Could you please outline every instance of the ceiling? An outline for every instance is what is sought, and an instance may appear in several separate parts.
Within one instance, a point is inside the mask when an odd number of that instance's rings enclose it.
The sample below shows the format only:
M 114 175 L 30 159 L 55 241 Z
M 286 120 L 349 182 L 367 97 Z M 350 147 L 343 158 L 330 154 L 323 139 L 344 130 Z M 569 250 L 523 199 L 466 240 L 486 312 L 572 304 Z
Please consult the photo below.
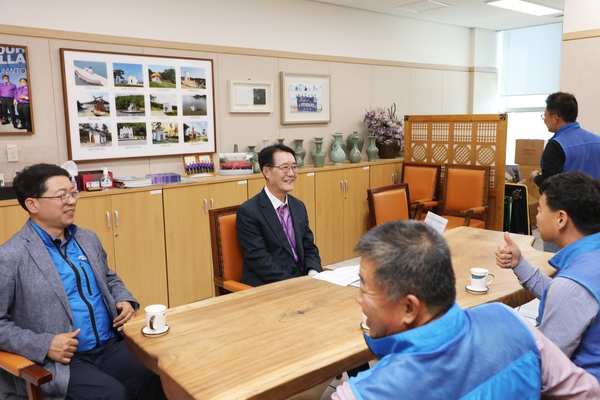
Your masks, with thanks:
M 546 16 L 534 16 L 487 5 L 483 0 L 313 0 L 313 1 L 358 9 L 414 19 L 465 27 L 487 29 L 496 31 L 521 28 L 563 22 L 563 13 Z M 565 0 L 532 0 L 531 2 L 563 11 Z M 451 6 L 444 6 L 439 3 L 449 4 Z

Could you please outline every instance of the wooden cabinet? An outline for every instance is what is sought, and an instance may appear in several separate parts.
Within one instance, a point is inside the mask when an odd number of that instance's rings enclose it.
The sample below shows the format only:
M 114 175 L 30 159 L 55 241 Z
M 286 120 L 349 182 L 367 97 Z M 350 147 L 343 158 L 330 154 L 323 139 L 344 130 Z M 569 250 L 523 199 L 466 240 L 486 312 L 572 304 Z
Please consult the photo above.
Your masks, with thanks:
M 83 197 L 77 203 L 76 225 L 90 229 L 97 233 L 106 251 L 109 264 L 123 281 L 129 290 L 139 302 L 142 308 L 153 303 L 168 304 L 166 273 L 165 242 L 162 189 L 130 192 L 121 191 L 110 195 Z
M 402 161 L 376 165 L 371 165 L 370 170 L 370 188 L 379 187 L 401 182 Z
M 366 191 L 369 187 L 369 167 L 357 167 L 334 170 L 320 171 L 315 173 L 315 198 L 319 200 L 316 212 L 315 233 L 316 244 L 319 248 L 323 266 L 356 256 L 354 248 L 358 239 L 366 232 L 368 208 Z
M 210 297 L 214 295 L 210 231 L 209 225 L 208 210 L 212 208 L 218 208 L 240 204 L 247 199 L 247 180 L 204 185 L 182 186 L 163 189 L 167 263 L 168 267 L 169 306 L 173 307 Z
M 25 223 L 29 219 L 29 215 L 17 202 L 16 205 L 8 205 L 4 207 L 0 207 L 0 244 L 4 243 L 16 233 L 21 230 Z

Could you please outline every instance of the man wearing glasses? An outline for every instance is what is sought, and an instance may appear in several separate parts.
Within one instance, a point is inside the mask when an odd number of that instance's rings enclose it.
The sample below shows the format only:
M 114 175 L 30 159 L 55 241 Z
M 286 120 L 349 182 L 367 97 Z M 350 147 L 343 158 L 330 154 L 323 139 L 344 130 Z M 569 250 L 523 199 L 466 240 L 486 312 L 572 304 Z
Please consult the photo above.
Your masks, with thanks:
M 62 399 L 166 399 L 158 376 L 148 369 L 128 351 L 120 331 L 125 323 L 133 316 L 139 305 L 120 279 L 107 265 L 106 254 L 97 236 L 91 231 L 73 225 L 79 192 L 73 189 L 68 172 L 56 165 L 38 164 L 24 169 L 14 180 L 13 185 L 19 203 L 29 214 L 30 218 L 21 230 L 0 247 L 0 349 L 25 356 L 50 371 L 54 379 L 41 387 L 45 398 Z M 0 374 L 0 397 L 27 396 L 26 384 L 3 371 Z
M 287 146 L 279 144 L 262 149 L 258 155 L 260 168 L 266 180 L 266 186 L 260 193 L 243 203 L 237 210 L 237 233 L 244 257 L 243 283 L 253 286 L 258 286 L 304 275 L 310 275 L 322 271 L 320 258 L 318 249 L 314 243 L 314 237 L 310 228 L 306 208 L 300 200 L 290 195 L 298 175 L 298 168 L 296 164 L 294 151 Z

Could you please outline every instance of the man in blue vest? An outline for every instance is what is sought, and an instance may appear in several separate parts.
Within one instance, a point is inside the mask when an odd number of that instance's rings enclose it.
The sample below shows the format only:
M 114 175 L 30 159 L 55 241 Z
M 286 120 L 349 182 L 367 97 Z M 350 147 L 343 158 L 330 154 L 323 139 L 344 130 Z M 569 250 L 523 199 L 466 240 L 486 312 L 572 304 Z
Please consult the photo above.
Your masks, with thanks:
M 528 178 L 538 186 L 546 179 L 561 172 L 579 171 L 587 173 L 595 178 L 600 178 L 600 136 L 582 129 L 576 120 L 578 115 L 578 104 L 576 98 L 570 93 L 557 92 L 548 96 L 546 100 L 546 109 L 542 117 L 549 132 L 553 132 L 554 136 L 548 141 L 541 158 L 541 171 L 533 170 Z M 560 249 L 554 244 L 544 241 L 544 251 L 556 252 Z
M 562 249 L 548 262 L 559 271 L 553 279 L 543 274 L 524 259 L 517 245 L 511 240 L 509 234 L 505 232 L 505 243 L 500 245 L 496 253 L 496 264 L 503 268 L 512 268 L 522 285 L 536 297 L 541 299 L 538 318 L 539 330 L 552 341 L 576 364 L 600 379 L 600 328 L 598 315 L 600 307 L 600 181 L 580 172 L 568 172 L 556 175 L 542 182 L 540 189 L 541 195 L 539 200 L 537 221 L 541 239 L 556 244 Z
M 337 388 L 331 399 L 458 399 L 463 398 L 492 399 L 539 399 L 540 395 L 567 398 L 592 398 L 600 396 L 600 385 L 594 377 L 569 361 L 559 349 L 523 320 L 511 309 L 498 302 L 464 310 L 455 303 L 456 285 L 448 244 L 436 231 L 420 221 L 404 220 L 383 224 L 369 231 L 359 241 L 355 249 L 361 254 L 360 275 L 361 283 L 356 298 L 366 316 L 370 330 L 365 339 L 371 351 L 381 359 L 374 368 L 359 374 Z

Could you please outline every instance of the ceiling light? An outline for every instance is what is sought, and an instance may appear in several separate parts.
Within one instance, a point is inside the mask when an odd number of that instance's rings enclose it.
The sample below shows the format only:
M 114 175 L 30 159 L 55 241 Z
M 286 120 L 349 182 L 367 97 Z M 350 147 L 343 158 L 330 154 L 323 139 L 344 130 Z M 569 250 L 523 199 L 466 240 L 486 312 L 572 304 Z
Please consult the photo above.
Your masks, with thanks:
M 520 0 L 494 0 L 492 1 L 488 1 L 486 4 L 493 6 L 529 14 L 537 16 L 541 16 L 559 13 L 563 11 L 543 6 Z

